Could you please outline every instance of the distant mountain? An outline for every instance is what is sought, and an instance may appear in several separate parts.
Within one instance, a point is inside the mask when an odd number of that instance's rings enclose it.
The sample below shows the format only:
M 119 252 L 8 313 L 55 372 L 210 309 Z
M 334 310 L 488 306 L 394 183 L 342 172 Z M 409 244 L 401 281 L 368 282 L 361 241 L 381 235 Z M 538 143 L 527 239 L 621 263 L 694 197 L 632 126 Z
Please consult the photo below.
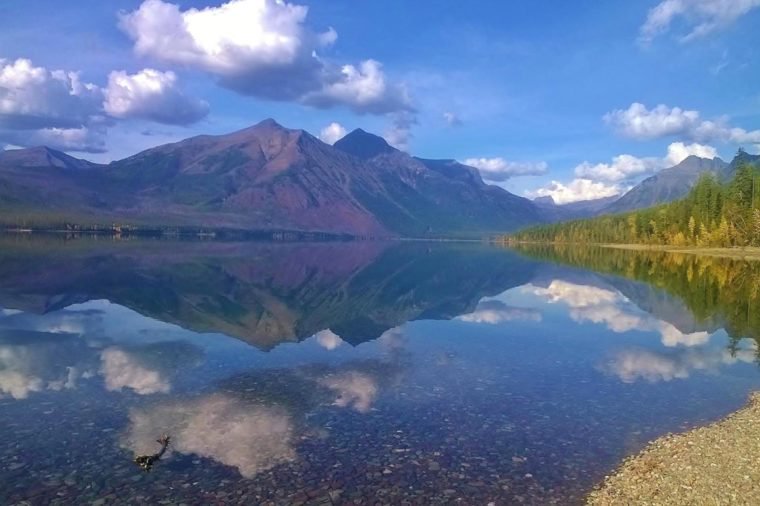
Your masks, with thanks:
M 80 170 L 98 167 L 100 165 L 83 160 L 77 159 L 62 152 L 45 147 L 34 147 L 36 148 L 0 151 L 0 167 L 30 168 L 31 167 L 53 167 L 67 169 Z
M 534 198 L 533 202 L 540 210 L 546 221 L 550 222 L 554 222 L 591 217 L 595 216 L 601 212 L 620 197 L 617 195 L 609 197 L 581 201 L 564 204 L 556 204 L 551 196 Z
M 663 170 L 639 183 L 617 200 L 601 210 L 599 214 L 612 214 L 650 207 L 659 204 L 670 202 L 685 197 L 701 176 L 706 173 L 712 173 L 718 176 L 724 176 L 729 165 L 719 158 L 707 159 L 691 155 L 673 167 Z
M 212 136 L 204 135 L 153 148 L 102 167 L 46 148 L 0 152 L 0 209 L 3 222 L 60 223 L 64 221 L 109 223 L 113 221 L 141 225 L 180 225 L 263 230 L 314 231 L 368 236 L 473 235 L 511 230 L 544 220 L 532 202 L 484 182 L 476 170 L 453 161 L 419 160 L 388 145 L 382 138 L 357 129 L 331 147 L 304 131 L 286 129 L 271 119 L 228 135 Z
M 502 188 L 485 184 L 476 169 L 451 160 L 430 160 L 413 157 L 388 145 L 381 137 L 359 130 L 355 130 L 336 143 L 335 148 L 361 158 L 369 170 L 378 177 L 386 192 L 381 199 L 360 191 L 361 199 L 383 223 L 391 224 L 398 231 L 406 235 L 435 234 L 450 231 L 470 232 L 474 231 L 493 232 L 506 228 L 515 229 L 527 224 L 542 222 L 543 218 L 536 207 L 527 199 L 512 194 Z

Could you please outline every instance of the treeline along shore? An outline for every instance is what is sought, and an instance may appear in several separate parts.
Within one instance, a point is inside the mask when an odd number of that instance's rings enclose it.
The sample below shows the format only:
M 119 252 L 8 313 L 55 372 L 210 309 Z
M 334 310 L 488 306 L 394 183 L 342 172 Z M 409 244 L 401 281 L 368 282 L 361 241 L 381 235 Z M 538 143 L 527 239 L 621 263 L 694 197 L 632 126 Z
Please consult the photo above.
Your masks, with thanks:
M 532 227 L 507 236 L 502 236 L 496 239 L 505 242 L 529 242 L 603 244 L 629 244 L 708 248 L 760 247 L 760 169 L 747 163 L 739 165 L 732 180 L 722 183 L 712 174 L 703 175 L 685 199 L 671 203 L 627 213 Z

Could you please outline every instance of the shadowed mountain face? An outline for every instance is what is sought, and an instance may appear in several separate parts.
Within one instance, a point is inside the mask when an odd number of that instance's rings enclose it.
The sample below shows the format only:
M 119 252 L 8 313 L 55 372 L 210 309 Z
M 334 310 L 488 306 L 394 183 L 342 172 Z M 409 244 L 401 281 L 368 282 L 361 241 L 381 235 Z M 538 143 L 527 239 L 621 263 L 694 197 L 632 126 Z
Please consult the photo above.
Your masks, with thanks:
M 5 224 L 30 223 L 49 224 L 67 221 L 83 224 L 121 222 L 143 225 L 177 225 L 238 228 L 248 230 L 292 230 L 376 236 L 437 234 L 478 235 L 488 232 L 504 232 L 542 220 L 532 202 L 485 184 L 475 170 L 450 161 L 429 161 L 416 159 L 389 146 L 382 138 L 357 130 L 331 147 L 302 130 L 289 130 L 268 119 L 256 125 L 227 135 L 194 137 L 180 142 L 157 147 L 102 167 L 44 148 L 2 152 L 0 156 L 0 206 Z
M 267 350 L 282 342 L 299 341 L 327 328 L 353 344 L 378 337 L 387 330 L 413 319 L 448 319 L 473 311 L 480 299 L 528 282 L 536 264 L 491 247 L 373 243 L 247 244 L 137 242 L 126 244 L 93 244 L 88 241 L 14 242 L 5 240 L 0 253 L 0 307 L 46 313 L 91 300 L 107 299 L 150 317 L 196 331 L 225 333 Z
M 506 228 L 515 229 L 528 224 L 542 222 L 543 218 L 530 200 L 514 195 L 499 187 L 485 184 L 476 169 L 464 165 L 452 160 L 430 160 L 412 157 L 388 145 L 382 138 L 360 130 L 355 130 L 336 143 L 334 148 L 361 157 L 366 168 L 380 180 L 385 192 L 382 199 L 357 187 L 357 193 L 368 208 L 384 223 L 392 224 L 402 234 L 415 236 L 428 233 L 439 234 L 451 231 L 470 234 L 474 231 L 493 232 Z

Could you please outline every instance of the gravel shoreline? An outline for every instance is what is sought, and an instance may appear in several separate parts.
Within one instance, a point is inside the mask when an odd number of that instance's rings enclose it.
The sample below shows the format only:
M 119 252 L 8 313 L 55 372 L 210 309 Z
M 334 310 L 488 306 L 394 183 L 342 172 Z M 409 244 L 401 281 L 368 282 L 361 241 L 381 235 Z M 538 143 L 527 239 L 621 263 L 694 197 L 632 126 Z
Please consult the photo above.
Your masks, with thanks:
M 718 422 L 680 434 L 669 434 L 654 441 L 641 452 L 625 460 L 613 475 L 607 476 L 602 484 L 588 495 L 587 505 L 715 505 L 760 504 L 760 391 L 752 394 L 744 407 Z

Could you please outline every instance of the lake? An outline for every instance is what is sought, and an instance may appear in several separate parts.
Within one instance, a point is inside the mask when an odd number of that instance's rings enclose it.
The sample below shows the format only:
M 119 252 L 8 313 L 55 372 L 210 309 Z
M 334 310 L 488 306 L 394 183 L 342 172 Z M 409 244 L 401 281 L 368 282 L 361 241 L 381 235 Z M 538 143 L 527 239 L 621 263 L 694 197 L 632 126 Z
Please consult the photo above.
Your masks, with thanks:
M 596 249 L 532 247 L 513 250 L 486 245 L 409 242 L 253 243 L 4 237 L 0 245 L 0 504 L 195 504 L 513 504 L 575 504 L 625 457 L 660 435 L 716 420 L 743 405 L 749 392 L 760 387 L 756 339 L 760 338 L 760 263 L 681 255 Z M 171 436 L 170 449 L 148 474 L 132 462 L 136 455 L 156 453 L 161 435 Z

